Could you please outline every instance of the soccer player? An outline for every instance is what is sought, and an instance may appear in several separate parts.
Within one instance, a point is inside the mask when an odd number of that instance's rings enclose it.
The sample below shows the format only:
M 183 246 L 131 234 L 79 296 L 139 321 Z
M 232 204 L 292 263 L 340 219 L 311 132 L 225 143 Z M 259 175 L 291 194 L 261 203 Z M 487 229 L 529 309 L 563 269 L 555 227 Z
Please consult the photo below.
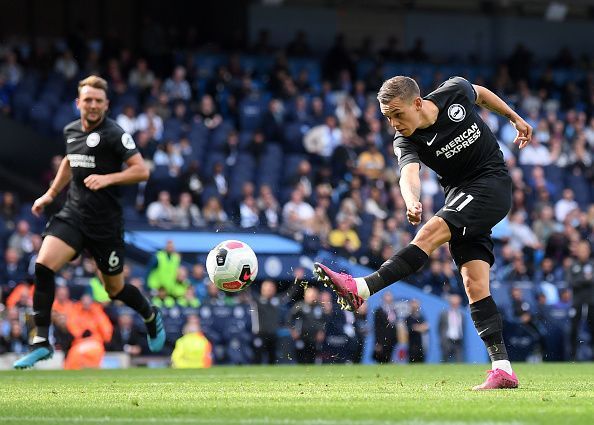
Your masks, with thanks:
M 507 118 L 518 132 L 515 142 L 522 148 L 531 140 L 532 128 L 500 98 L 485 87 L 473 85 L 463 78 L 455 77 L 446 81 L 436 90 L 422 98 L 416 81 L 406 76 L 396 76 L 384 82 L 377 95 L 381 111 L 395 130 L 394 150 L 399 162 L 401 192 L 406 204 L 408 222 L 417 226 L 422 220 L 422 205 L 420 201 L 420 162 L 437 172 L 446 195 L 445 205 L 419 230 L 411 243 L 391 257 L 375 272 L 365 277 L 355 278 L 347 274 L 335 272 L 316 262 L 314 271 L 318 278 L 332 287 L 338 295 L 343 306 L 354 311 L 371 295 L 419 270 L 433 251 L 446 242 L 462 276 L 470 305 L 471 316 L 479 335 L 486 345 L 493 366 L 485 382 L 473 389 L 517 388 L 518 381 L 509 361 L 502 335 L 502 320 L 489 289 L 489 270 L 494 261 L 493 242 L 490 236 L 492 227 L 505 217 L 511 206 L 511 180 L 495 137 L 475 110 L 475 103 Z
M 14 367 L 19 369 L 31 367 L 38 361 L 52 358 L 53 352 L 48 337 L 55 286 L 55 274 L 68 262 L 78 256 L 83 249 L 87 249 L 97 262 L 98 273 L 111 299 L 120 300 L 141 314 L 146 324 L 148 344 L 151 351 L 158 352 L 164 346 L 165 336 L 161 314 L 134 286 L 124 283 L 123 273 L 124 253 L 122 208 L 118 200 L 118 185 L 132 184 L 148 180 L 149 173 L 131 135 L 125 132 L 112 120 L 106 117 L 109 104 L 107 97 L 108 84 L 105 80 L 96 76 L 91 76 L 79 82 L 77 103 L 81 118 L 63 128 L 67 154 L 62 161 L 55 178 L 47 192 L 35 201 L 32 207 L 32 213 L 39 217 L 45 206 L 50 204 L 66 185 L 70 183 L 67 200 L 64 206 L 47 224 L 42 245 L 35 266 L 35 289 L 33 299 L 34 320 L 37 332 L 33 339 L 30 352 L 15 362 Z M 124 161 L 127 167 L 122 171 Z

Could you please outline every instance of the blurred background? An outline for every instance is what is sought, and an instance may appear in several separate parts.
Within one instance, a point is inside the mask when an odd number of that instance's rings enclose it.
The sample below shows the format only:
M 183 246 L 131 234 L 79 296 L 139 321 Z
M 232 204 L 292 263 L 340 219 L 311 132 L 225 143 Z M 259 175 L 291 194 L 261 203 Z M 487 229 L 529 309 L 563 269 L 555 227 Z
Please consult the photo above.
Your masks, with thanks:
M 424 95 L 455 74 L 492 89 L 522 115 L 535 129 L 532 143 L 520 152 L 512 143 L 516 133 L 507 121 L 483 109 L 480 113 L 498 139 L 515 184 L 511 214 L 495 228 L 496 258 L 491 277 L 493 295 L 505 319 L 505 338 L 512 361 L 589 361 L 593 357 L 594 291 L 592 249 L 594 220 L 594 45 L 594 1 L 495 0 L 473 1 L 404 0 L 400 1 L 280 0 L 200 2 L 180 1 L 28 1 L 21 3 L 2 0 L 0 22 L 0 239 L 0 368 L 9 368 L 15 357 L 26 351 L 31 330 L 32 274 L 47 216 L 37 220 L 30 212 L 31 202 L 47 190 L 64 153 L 63 126 L 78 117 L 74 102 L 78 80 L 98 73 L 110 83 L 110 116 L 132 135 L 152 172 L 148 183 L 122 188 L 127 243 L 126 278 L 164 310 L 167 346 L 158 356 L 148 353 L 141 318 L 110 301 L 96 277 L 94 261 L 85 255 L 59 272 L 52 336 L 60 354 L 41 367 L 207 367 L 212 364 L 390 362 L 487 362 L 486 352 L 472 325 L 461 280 L 446 246 L 434 253 L 423 270 L 374 297 L 356 313 L 340 311 L 331 293 L 311 280 L 312 261 L 322 260 L 355 275 L 365 275 L 411 241 L 416 229 L 407 224 L 392 141 L 393 132 L 381 116 L 375 96 L 383 80 L 402 73 L 416 78 Z M 209 280 L 204 267 L 207 251 L 224 239 L 242 239 L 256 251 L 260 265 L 258 279 L 247 291 L 234 295 L 222 293 Z M 422 168 L 422 200 L 427 219 L 442 206 L 444 196 L 433 172 Z M 94 363 L 85 363 L 84 349 L 95 350 Z M 55 213 L 65 198 L 65 192 L 46 213 Z M 173 266 L 176 272 L 165 279 L 162 271 Z M 295 282 L 310 281 L 307 289 Z

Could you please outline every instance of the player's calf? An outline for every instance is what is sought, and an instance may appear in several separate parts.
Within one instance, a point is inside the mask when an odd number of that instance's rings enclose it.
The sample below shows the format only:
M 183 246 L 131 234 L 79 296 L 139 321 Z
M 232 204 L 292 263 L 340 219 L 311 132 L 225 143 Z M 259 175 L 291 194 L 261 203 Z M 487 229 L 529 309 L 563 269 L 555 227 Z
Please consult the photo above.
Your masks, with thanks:
M 491 295 L 474 303 L 470 304 L 471 317 L 479 335 L 483 341 L 487 349 L 492 364 L 492 368 L 486 381 L 480 386 L 475 387 L 475 389 L 516 388 L 518 385 L 518 380 L 513 371 L 511 366 L 503 339 L 502 332 L 503 326 L 501 316 Z

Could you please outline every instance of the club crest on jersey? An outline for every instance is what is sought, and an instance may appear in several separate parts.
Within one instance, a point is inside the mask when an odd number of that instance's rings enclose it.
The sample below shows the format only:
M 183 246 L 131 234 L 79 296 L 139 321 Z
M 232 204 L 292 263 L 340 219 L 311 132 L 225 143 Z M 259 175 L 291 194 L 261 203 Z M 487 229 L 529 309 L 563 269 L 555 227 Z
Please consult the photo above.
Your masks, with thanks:
M 94 132 L 87 137 L 86 142 L 87 146 L 92 148 L 97 146 L 99 144 L 100 140 L 100 136 L 98 133 Z
M 122 133 L 121 141 L 123 145 L 126 149 L 130 150 L 136 148 L 135 143 L 132 137 L 129 133 L 124 133 L 123 135 Z
M 466 114 L 465 108 L 460 104 L 453 104 L 449 106 L 448 111 L 448 116 L 451 120 L 455 122 L 459 122 L 463 120 L 465 118 Z

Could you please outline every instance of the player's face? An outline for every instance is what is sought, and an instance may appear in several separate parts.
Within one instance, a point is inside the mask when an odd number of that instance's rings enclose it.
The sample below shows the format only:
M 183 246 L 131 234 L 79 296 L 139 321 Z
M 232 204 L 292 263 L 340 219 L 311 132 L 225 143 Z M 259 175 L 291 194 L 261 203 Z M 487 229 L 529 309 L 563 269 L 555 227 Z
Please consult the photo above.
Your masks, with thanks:
M 384 104 L 380 103 L 380 109 L 383 115 L 388 119 L 390 126 L 406 137 L 410 136 L 419 127 L 421 116 L 422 99 L 417 97 L 412 100 L 404 100 L 399 98 L 395 98 L 388 104 Z
M 86 127 L 91 127 L 102 121 L 108 108 L 109 104 L 104 90 L 95 88 L 90 86 L 84 86 L 80 91 L 79 96 L 76 101 L 77 107 L 80 111 L 82 120 Z

